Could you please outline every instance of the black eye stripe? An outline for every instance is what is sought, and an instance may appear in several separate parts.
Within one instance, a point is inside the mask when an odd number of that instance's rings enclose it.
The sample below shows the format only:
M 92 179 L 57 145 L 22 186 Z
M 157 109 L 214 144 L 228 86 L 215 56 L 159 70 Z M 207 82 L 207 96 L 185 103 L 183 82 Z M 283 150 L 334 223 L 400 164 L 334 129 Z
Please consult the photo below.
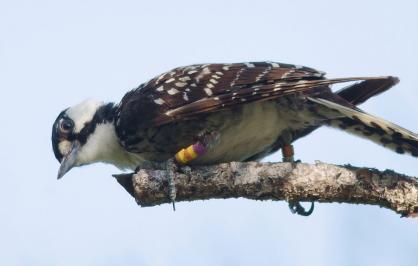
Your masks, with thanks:
M 60 163 L 63 157 L 59 149 L 59 143 L 64 140 L 71 142 L 78 140 L 82 145 L 86 143 L 88 138 L 94 131 L 97 125 L 101 123 L 108 123 L 114 120 L 116 108 L 113 103 L 108 103 L 108 104 L 101 106 L 96 112 L 92 120 L 84 125 L 81 132 L 74 132 L 75 124 L 73 120 L 66 114 L 67 109 L 61 112 L 54 122 L 52 130 L 52 138 L 51 136 L 53 150 L 56 158 Z M 66 128 L 71 128 L 70 131 Z M 69 122 L 67 125 L 67 121 Z
M 116 108 L 115 108 L 113 103 L 109 103 L 100 107 L 96 112 L 92 120 L 86 123 L 85 124 L 81 131 L 75 136 L 74 136 L 81 144 L 85 144 L 86 143 L 88 138 L 95 130 L 98 124 L 104 123 L 108 123 L 113 121 L 115 116 L 115 112 Z

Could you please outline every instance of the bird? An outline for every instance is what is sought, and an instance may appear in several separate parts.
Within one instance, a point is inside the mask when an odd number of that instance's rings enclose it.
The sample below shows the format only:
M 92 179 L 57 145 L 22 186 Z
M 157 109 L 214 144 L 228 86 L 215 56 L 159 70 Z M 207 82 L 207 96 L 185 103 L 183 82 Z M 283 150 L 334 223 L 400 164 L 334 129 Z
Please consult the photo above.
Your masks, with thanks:
M 192 166 L 207 165 L 236 161 L 257 161 L 281 149 L 284 161 L 294 163 L 293 142 L 322 126 L 332 127 L 362 137 L 398 153 L 418 157 L 418 135 L 402 127 L 361 110 L 358 105 L 396 85 L 400 80 L 392 76 L 336 78 L 327 79 L 324 72 L 305 66 L 275 62 L 264 61 L 260 62 L 197 64 L 176 68 L 155 77 L 126 93 L 119 103 L 108 103 L 92 100 L 87 100 L 64 110 L 57 117 L 52 128 L 52 147 L 56 158 L 60 163 L 58 180 L 74 167 L 100 162 L 112 164 L 122 170 L 148 168 L 166 169 L 170 188 L 170 200 L 175 201 L 175 184 L 173 171 L 184 165 Z M 311 211 L 305 211 L 298 202 L 290 202 L 291 211 L 303 215 L 309 215 Z M 342 90 L 332 92 L 331 86 L 340 83 L 348 83 Z

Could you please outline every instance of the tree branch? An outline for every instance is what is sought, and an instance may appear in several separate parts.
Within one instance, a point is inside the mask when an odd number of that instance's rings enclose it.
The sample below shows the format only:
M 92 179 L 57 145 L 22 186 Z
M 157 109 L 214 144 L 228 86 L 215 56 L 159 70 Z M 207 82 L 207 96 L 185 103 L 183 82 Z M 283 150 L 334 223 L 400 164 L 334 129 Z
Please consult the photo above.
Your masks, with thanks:
M 418 212 L 418 178 L 410 177 L 388 170 L 382 172 L 375 169 L 354 167 L 349 165 L 343 166 L 338 166 L 319 162 L 313 165 L 303 163 L 299 163 L 294 166 L 289 163 L 268 163 L 250 162 L 246 163 L 232 162 L 212 166 L 194 167 L 192 171 L 185 173 L 177 173 L 175 181 L 177 192 L 177 201 L 187 201 L 220 198 L 236 198 L 240 197 L 258 200 L 271 200 L 333 202 L 377 205 L 388 208 L 404 216 L 416 216 Z M 117 180 L 136 200 L 140 206 L 153 206 L 170 202 L 168 198 L 166 173 L 161 170 L 141 170 L 137 173 L 131 174 L 114 175 Z

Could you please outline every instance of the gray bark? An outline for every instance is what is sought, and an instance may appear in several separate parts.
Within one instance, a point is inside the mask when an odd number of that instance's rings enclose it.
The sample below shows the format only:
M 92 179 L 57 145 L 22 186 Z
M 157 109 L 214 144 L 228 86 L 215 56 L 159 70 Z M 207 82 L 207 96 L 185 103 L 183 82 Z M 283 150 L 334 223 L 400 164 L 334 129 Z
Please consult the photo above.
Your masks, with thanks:
M 390 170 L 380 171 L 375 169 L 354 167 L 349 165 L 339 166 L 319 162 L 313 165 L 302 163 L 294 165 L 290 163 L 266 163 L 252 162 L 244 163 L 232 162 L 213 166 L 195 167 L 190 171 L 183 173 L 176 173 L 175 184 L 177 191 L 176 201 L 187 201 L 220 198 L 236 198 L 240 197 L 257 200 L 274 200 L 332 202 L 376 205 L 390 209 L 404 216 L 415 216 L 418 212 L 418 179 L 414 177 L 409 177 Z M 153 206 L 165 203 L 170 203 L 168 197 L 166 172 L 161 170 L 142 170 L 132 174 L 114 175 L 118 181 L 135 199 L 140 206 Z

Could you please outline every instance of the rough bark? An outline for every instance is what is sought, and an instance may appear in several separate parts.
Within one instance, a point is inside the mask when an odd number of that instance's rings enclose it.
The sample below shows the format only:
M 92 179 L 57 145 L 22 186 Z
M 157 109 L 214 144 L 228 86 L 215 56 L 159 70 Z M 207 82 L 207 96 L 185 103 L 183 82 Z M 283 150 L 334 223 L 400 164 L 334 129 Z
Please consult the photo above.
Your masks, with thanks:
M 318 162 L 313 165 L 302 163 L 294 165 L 287 163 L 264 163 L 252 162 L 244 163 L 233 162 L 213 166 L 197 167 L 190 171 L 183 173 L 177 173 L 175 180 L 177 192 L 177 201 L 187 201 L 220 198 L 236 198 L 240 197 L 257 200 L 282 200 L 351 203 L 376 205 L 390 209 L 404 216 L 415 216 L 418 212 L 418 179 L 400 174 L 390 170 L 380 171 L 375 169 L 354 167 L 349 165 L 339 166 Z M 118 181 L 136 200 L 140 206 L 153 206 L 170 202 L 168 198 L 166 173 L 161 170 L 140 170 L 139 173 L 115 175 Z

